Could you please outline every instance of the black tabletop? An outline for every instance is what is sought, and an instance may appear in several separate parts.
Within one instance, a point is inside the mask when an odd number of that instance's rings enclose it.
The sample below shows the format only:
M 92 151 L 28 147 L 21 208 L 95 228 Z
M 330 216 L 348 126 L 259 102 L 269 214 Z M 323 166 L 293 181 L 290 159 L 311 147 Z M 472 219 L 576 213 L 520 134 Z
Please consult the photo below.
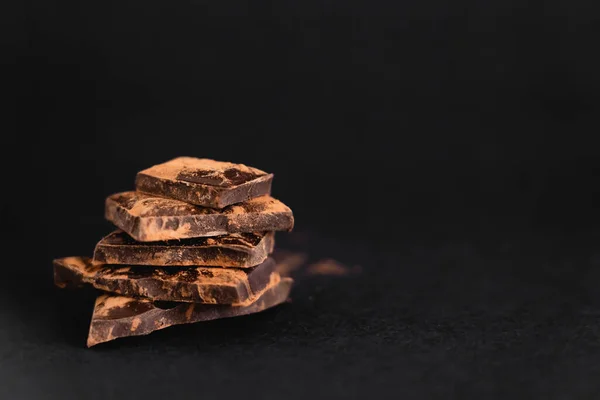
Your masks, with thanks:
M 445 233 L 434 238 L 407 237 L 391 248 L 381 243 L 344 240 L 309 231 L 278 235 L 278 250 L 306 256 L 303 266 L 294 272 L 296 279 L 291 302 L 256 315 L 169 328 L 144 337 L 126 338 L 86 350 L 85 343 L 95 292 L 60 291 L 52 286 L 50 262 L 25 257 L 18 271 L 1 280 L 1 350 L 3 370 L 1 391 L 9 398 L 153 398 L 199 396 L 206 398 L 320 398 L 341 397 L 463 398 L 473 396 L 488 398 L 510 398 L 517 395 L 544 398 L 583 398 L 599 390 L 598 373 L 600 318 L 597 284 L 600 275 L 594 235 L 576 237 L 525 232 Z M 333 260 L 347 269 L 345 275 L 317 274 L 311 264 Z M 44 263 L 44 268 L 31 265 L 32 260 Z

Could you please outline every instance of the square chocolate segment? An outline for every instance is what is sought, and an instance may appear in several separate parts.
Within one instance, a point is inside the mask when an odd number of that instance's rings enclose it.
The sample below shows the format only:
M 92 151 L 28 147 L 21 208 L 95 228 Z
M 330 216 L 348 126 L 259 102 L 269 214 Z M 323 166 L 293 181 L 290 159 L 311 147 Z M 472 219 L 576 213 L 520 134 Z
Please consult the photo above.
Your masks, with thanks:
M 275 271 L 275 261 L 270 258 L 253 268 L 241 269 L 213 267 L 169 267 L 108 265 L 95 262 L 86 257 L 68 257 L 54 260 L 54 274 L 55 284 L 59 287 L 91 285 L 100 290 L 131 297 L 144 297 L 152 300 L 203 303 L 212 304 L 230 304 L 244 302 L 265 288 L 273 279 L 274 275 L 279 276 Z
M 123 337 L 146 335 L 158 330 L 174 325 L 208 321 L 224 318 L 236 317 L 260 312 L 278 305 L 286 301 L 288 297 L 292 286 L 293 280 L 289 278 L 282 278 L 272 282 L 261 292 L 246 302 L 230 305 L 214 305 L 187 303 L 174 303 L 164 304 L 154 303 L 149 300 L 113 295 L 102 295 L 97 298 L 95 305 L 86 346 L 89 347 Z
M 273 175 L 245 165 L 190 157 L 180 157 L 149 168 L 138 173 L 136 177 L 136 190 L 150 194 L 180 200 L 191 204 L 218 209 L 234 204 L 246 201 L 256 197 L 270 194 Z
M 94 261 L 109 264 L 147 265 L 160 266 L 218 266 L 240 268 L 252 267 L 263 262 L 274 249 L 274 232 L 244 233 L 235 233 L 227 235 L 178 240 L 151 242 L 140 242 L 135 240 L 125 232 L 118 230 L 103 238 L 96 246 L 94 253 Z
M 293 228 L 294 220 L 292 212 L 285 204 L 269 196 L 258 197 L 243 203 L 232 205 L 220 210 L 196 206 L 177 200 L 154 196 L 138 192 L 124 192 L 109 196 L 106 201 L 105 214 L 106 218 L 138 241 L 155 241 L 216 236 L 233 233 L 271 231 L 289 231 Z

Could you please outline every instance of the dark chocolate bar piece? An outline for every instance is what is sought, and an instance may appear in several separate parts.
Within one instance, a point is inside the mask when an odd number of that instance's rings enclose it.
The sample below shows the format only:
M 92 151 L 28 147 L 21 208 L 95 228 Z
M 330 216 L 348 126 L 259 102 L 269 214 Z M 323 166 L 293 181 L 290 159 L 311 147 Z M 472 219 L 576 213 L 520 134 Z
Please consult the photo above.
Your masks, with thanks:
M 206 207 L 221 208 L 257 197 L 270 194 L 273 175 L 245 165 L 190 157 L 180 157 L 149 168 L 138 173 L 136 177 L 136 189 L 149 194 L 176 199 L 193 204 Z
M 281 280 L 272 283 L 263 291 L 255 297 L 243 303 L 232 305 L 212 305 L 188 303 L 172 303 L 164 305 L 147 300 L 113 295 L 102 295 L 97 298 L 93 314 L 86 346 L 90 347 L 105 342 L 124 337 L 143 335 L 178 324 L 193 323 L 240 316 L 260 312 L 284 302 L 288 297 L 293 281 L 289 278 L 281 278 Z
M 155 242 L 140 242 L 136 241 L 123 231 L 115 231 L 104 238 L 96 245 L 94 253 L 94 261 L 109 264 L 144 265 L 165 266 L 218 266 L 240 268 L 247 268 L 255 266 L 263 262 L 274 249 L 274 232 L 248 233 L 237 233 L 214 237 L 208 237 Z
M 139 192 L 130 191 L 111 195 L 106 199 L 105 217 L 138 241 L 154 241 L 216 236 L 233 233 L 271 231 L 289 231 L 293 228 L 294 220 L 292 212 L 285 204 L 269 196 L 258 197 L 243 203 L 232 205 L 220 210 L 196 206 L 176 200 L 149 195 Z
M 86 257 L 68 257 L 54 260 L 54 279 L 57 286 L 62 287 L 89 284 L 100 290 L 131 297 L 144 297 L 152 300 L 186 302 L 213 304 L 232 304 L 246 301 L 254 295 L 264 289 L 276 274 L 274 260 L 270 258 L 256 267 L 247 269 L 192 267 L 168 267 L 108 265 L 95 262 Z

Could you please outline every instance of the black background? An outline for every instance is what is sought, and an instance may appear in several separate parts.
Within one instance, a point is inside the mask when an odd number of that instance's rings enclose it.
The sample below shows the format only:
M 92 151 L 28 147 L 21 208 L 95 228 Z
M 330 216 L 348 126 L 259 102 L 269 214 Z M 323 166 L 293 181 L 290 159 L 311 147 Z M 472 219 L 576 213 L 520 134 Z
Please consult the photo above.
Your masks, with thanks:
M 2 392 L 9 398 L 205 397 L 294 398 L 391 395 L 408 398 L 497 397 L 590 398 L 600 390 L 599 307 L 597 179 L 600 163 L 596 141 L 600 100 L 599 15 L 596 1 L 520 1 L 238 2 L 26 2 L 4 14 L 5 93 L 11 104 L 5 122 L 2 215 L 8 258 L 0 284 Z M 360 276 L 299 278 L 292 304 L 255 316 L 173 329 L 88 350 L 83 348 L 94 296 L 60 292 L 52 287 L 51 258 L 91 253 L 95 242 L 112 228 L 102 219 L 105 196 L 132 188 L 136 171 L 183 154 L 245 163 L 275 173 L 274 194 L 294 209 L 297 233 L 278 235 L 280 247 L 308 252 L 313 261 L 327 256 L 363 268 Z

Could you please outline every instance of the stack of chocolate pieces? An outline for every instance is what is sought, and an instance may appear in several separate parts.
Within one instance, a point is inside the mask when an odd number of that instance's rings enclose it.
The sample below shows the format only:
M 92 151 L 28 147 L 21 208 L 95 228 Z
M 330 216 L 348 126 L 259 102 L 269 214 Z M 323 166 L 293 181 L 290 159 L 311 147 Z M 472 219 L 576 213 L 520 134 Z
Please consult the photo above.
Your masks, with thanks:
M 273 252 L 275 231 L 291 231 L 295 222 L 291 210 L 280 201 L 270 196 L 273 175 L 244 165 L 187 157 L 180 157 L 137 173 L 136 190 L 112 195 L 106 199 L 105 217 L 119 229 L 102 239 L 96 246 L 93 257 L 70 257 L 54 260 L 54 280 L 59 287 L 90 285 L 104 292 L 96 300 L 87 342 L 88 347 L 121 337 L 142 335 L 174 325 L 238 316 L 258 312 L 282 303 L 288 298 L 292 283 L 292 279 L 280 277 L 273 259 L 268 256 Z

